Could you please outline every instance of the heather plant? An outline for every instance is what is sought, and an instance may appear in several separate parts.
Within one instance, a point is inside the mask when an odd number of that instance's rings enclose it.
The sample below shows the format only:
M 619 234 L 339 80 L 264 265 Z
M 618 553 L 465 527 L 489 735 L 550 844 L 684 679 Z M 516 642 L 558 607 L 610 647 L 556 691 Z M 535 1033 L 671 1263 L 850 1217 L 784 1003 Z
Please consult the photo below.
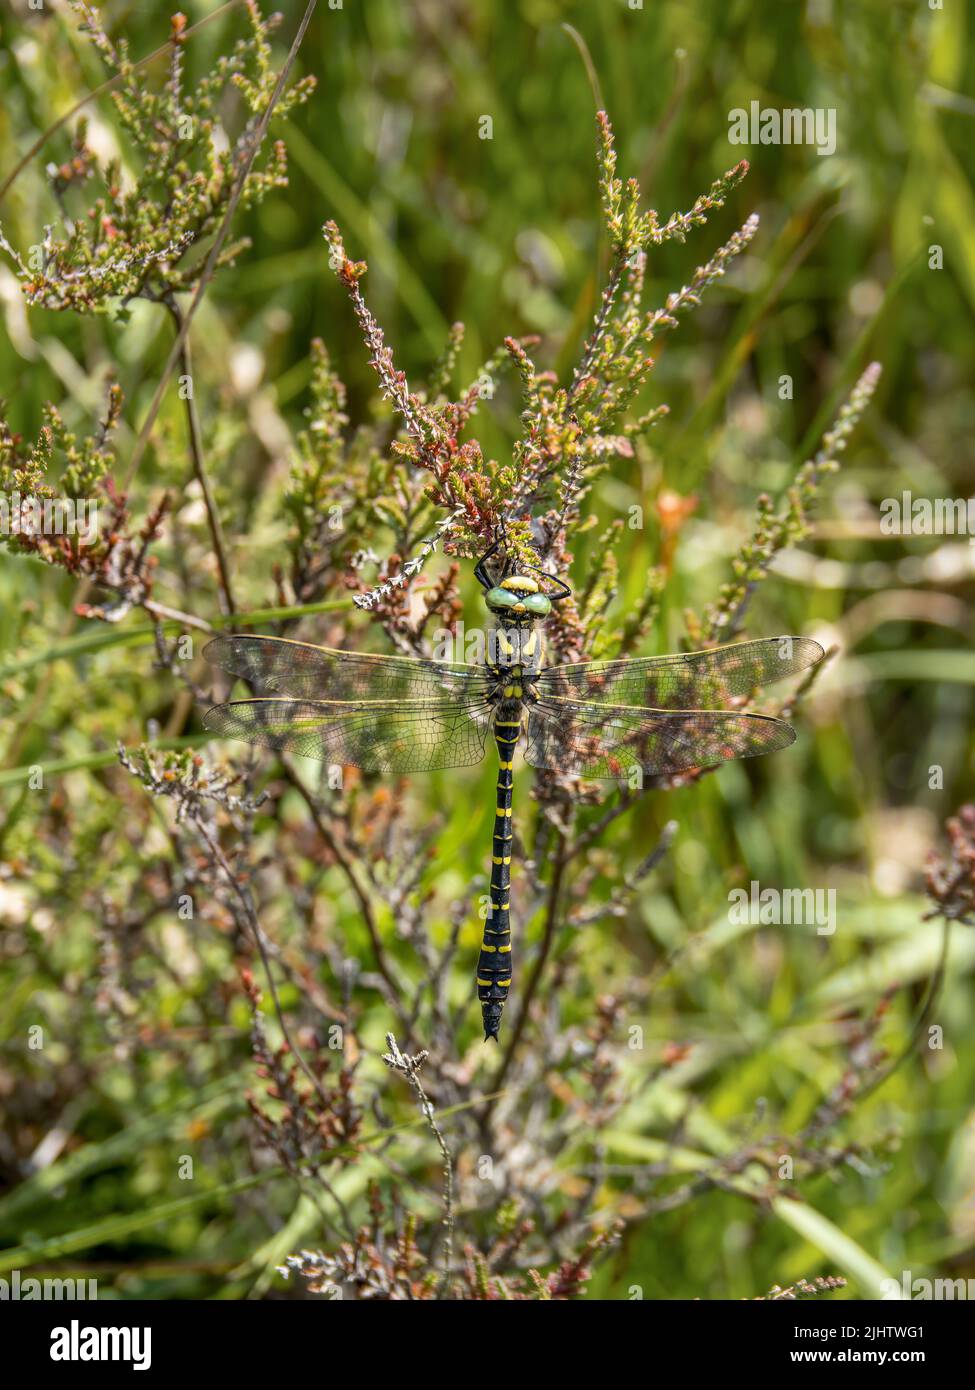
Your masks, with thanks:
M 187 90 L 184 78 L 185 16 L 178 12 L 171 21 L 169 79 L 160 89 L 146 83 L 133 65 L 125 37 L 113 42 L 88 0 L 71 0 L 81 27 L 119 83 L 112 95 L 120 137 L 130 145 L 134 159 L 100 161 L 86 143 L 87 123 L 81 116 L 72 134 L 70 156 L 46 169 L 60 215 L 61 231 L 52 223 L 26 259 L 5 242 L 0 243 L 16 263 L 28 304 L 83 313 L 125 313 L 132 300 L 142 298 L 173 307 L 177 294 L 197 288 L 205 263 L 198 246 L 220 228 L 235 187 L 235 179 L 256 137 L 260 115 L 268 105 L 274 84 L 269 41 L 282 16 L 265 20 L 255 0 L 247 0 L 250 33 Z M 250 167 L 241 185 L 240 209 L 258 204 L 270 190 L 287 186 L 285 142 L 278 140 L 262 168 Z M 248 116 L 231 146 L 219 114 L 229 88 L 239 92 Z M 315 85 L 311 75 L 295 84 L 275 105 L 278 119 L 307 99 Z M 223 247 L 213 268 L 231 265 L 250 243 L 243 237 Z
M 823 1187 L 881 1181 L 901 1142 L 893 1116 L 866 1105 L 914 1057 L 943 986 L 948 924 L 970 914 L 970 813 L 950 823 L 951 858 L 930 868 L 936 948 L 909 975 L 783 1006 L 770 983 L 801 970 L 768 943 L 743 970 L 741 1034 L 708 1027 L 728 927 L 679 913 L 690 825 L 710 827 L 723 890 L 756 842 L 728 847 L 716 830 L 773 790 L 761 774 L 741 774 L 726 802 L 702 770 L 632 785 L 537 773 L 518 827 L 524 863 L 512 890 L 522 972 L 500 1056 L 483 1049 L 470 979 L 485 878 L 475 782 L 466 775 L 386 779 L 204 740 L 197 717 L 214 680 L 199 655 L 209 635 L 249 629 L 367 651 L 432 657 L 483 621 L 467 600 L 471 563 L 501 534 L 513 555 L 574 586 L 545 628 L 551 661 L 573 662 L 766 636 L 784 554 L 810 538 L 817 509 L 880 383 L 879 364 L 865 361 L 822 438 L 740 509 L 717 586 L 688 595 L 679 568 L 707 498 L 664 485 L 656 364 L 676 330 L 762 246 L 757 214 L 723 235 L 712 226 L 745 195 L 745 160 L 662 216 L 622 165 L 609 115 L 596 116 L 596 166 L 606 268 L 579 343 L 512 330 L 471 365 L 462 323 L 447 326 L 438 357 L 408 374 L 371 291 L 369 237 L 323 203 L 315 275 L 334 278 L 345 296 L 299 345 L 300 409 L 270 411 L 276 445 L 248 479 L 241 402 L 224 391 L 191 310 L 248 256 L 251 241 L 235 227 L 286 187 L 286 135 L 263 156 L 259 136 L 272 116 L 300 116 L 315 79 L 286 77 L 271 45 L 279 22 L 246 3 L 246 33 L 191 81 L 192 32 L 180 14 L 170 24 L 166 74 L 152 81 L 87 3 L 74 6 L 111 74 L 118 160 L 96 159 L 83 122 L 65 135 L 47 181 L 59 218 L 27 256 L 3 241 L 26 305 L 68 323 L 98 315 L 124 335 L 140 300 L 165 306 L 176 336 L 148 415 L 132 424 L 119 361 L 100 415 L 51 404 L 27 436 L 0 420 L 0 491 L 53 502 L 98 501 L 98 535 L 51 535 L 27 525 L 4 537 L 11 558 L 49 579 L 68 627 L 53 637 L 20 614 L 0 687 L 11 704 L 0 878 L 14 1030 L 40 1026 L 47 1042 L 7 1075 L 0 1225 L 21 1265 L 150 1237 L 172 1197 L 172 1154 L 191 1161 L 190 1204 L 203 1220 L 232 1206 L 241 1244 L 202 1279 L 208 1291 L 367 1299 L 563 1300 L 602 1290 L 644 1297 L 632 1251 L 671 1222 L 719 1209 L 721 1229 L 734 1230 L 739 1210 L 813 1244 L 824 1271 L 765 1268 L 746 1293 L 783 1301 L 843 1292 L 876 1297 L 879 1265 L 820 1210 Z M 713 239 L 673 293 L 657 293 L 653 257 L 707 234 Z M 43 1211 L 47 1196 L 83 1180 L 96 1191 L 97 1220 L 73 1204 Z M 168 1235 L 176 1259 L 214 1250 L 197 1226 Z M 39 1139 L 68 1127 L 80 1141 L 31 1168 Z M 375 385 L 365 391 L 342 317 L 354 324 Z M 762 1090 L 729 1091 L 728 1072 L 763 1067 Z M 73 1096 L 110 1095 L 109 1118 L 76 1110 Z M 809 682 L 783 695 L 773 712 L 807 709 Z M 66 728 L 58 758 L 37 753 L 37 737 Z M 108 1196 L 113 1163 L 139 1174 Z M 815 940 L 798 948 L 808 970 L 822 966 Z M 118 1116 L 143 1096 L 148 1107 L 132 1125 Z M 66 660 L 79 683 L 54 679 Z

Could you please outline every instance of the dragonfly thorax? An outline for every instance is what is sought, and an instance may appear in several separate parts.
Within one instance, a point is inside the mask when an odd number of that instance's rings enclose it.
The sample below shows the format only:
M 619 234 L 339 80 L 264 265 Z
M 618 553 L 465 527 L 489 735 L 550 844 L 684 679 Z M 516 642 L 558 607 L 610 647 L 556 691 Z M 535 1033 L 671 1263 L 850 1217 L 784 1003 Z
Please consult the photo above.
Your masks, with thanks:
M 533 616 L 525 615 L 504 616 L 500 623 L 488 633 L 487 665 L 493 672 L 503 672 L 517 667 L 528 680 L 536 676 L 542 665 L 542 636 Z

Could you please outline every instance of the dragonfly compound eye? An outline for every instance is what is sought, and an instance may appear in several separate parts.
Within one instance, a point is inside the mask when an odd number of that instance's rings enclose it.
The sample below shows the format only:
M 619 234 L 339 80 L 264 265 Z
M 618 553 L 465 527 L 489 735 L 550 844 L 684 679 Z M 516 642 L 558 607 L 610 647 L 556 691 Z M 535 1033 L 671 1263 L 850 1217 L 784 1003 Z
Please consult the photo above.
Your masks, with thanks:
M 539 616 L 545 616 L 549 614 L 551 610 L 551 601 L 546 595 L 539 593 L 525 595 L 522 600 L 526 609 L 533 614 Z
M 484 596 L 487 606 L 493 610 L 511 608 L 521 601 L 520 596 L 502 587 L 496 587 L 489 590 Z

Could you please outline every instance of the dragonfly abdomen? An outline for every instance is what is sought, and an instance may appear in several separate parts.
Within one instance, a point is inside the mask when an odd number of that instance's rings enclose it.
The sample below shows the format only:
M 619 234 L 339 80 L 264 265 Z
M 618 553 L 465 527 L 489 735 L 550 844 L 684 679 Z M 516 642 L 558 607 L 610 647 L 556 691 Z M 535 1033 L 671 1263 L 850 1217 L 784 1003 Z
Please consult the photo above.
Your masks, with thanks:
M 512 822 L 513 757 L 521 726 L 521 701 L 504 699 L 498 706 L 494 728 L 499 757 L 496 810 L 492 847 L 489 913 L 483 935 L 477 970 L 478 997 L 481 1003 L 485 1037 L 497 1039 L 503 1008 L 510 991 L 512 968 L 509 904 L 513 830 Z

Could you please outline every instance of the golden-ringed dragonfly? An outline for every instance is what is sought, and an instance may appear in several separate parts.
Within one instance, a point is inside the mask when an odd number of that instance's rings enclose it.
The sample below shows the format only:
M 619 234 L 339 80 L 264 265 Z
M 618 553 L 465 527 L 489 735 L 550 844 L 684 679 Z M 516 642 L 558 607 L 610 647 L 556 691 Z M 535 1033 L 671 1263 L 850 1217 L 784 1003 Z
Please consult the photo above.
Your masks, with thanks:
M 626 779 L 640 786 L 642 777 L 663 777 L 783 749 L 795 740 L 795 729 L 779 718 L 727 708 L 760 687 L 811 668 L 825 653 L 815 640 L 791 636 L 755 640 L 684 654 L 543 666 L 539 625 L 572 590 L 562 581 L 528 565 L 538 577 L 515 571 L 508 559 L 493 574 L 490 563 L 503 542 L 496 541 L 474 570 L 493 620 L 483 665 L 335 650 L 288 639 L 247 635 L 222 635 L 204 649 L 207 659 L 246 682 L 255 697 L 216 705 L 204 715 L 204 726 L 217 735 L 381 773 L 404 774 L 476 764 L 483 758 L 488 731 L 493 731 L 499 759 L 489 907 L 475 976 L 486 1038 L 496 1038 L 513 979 L 509 900 L 513 851 L 512 798 L 514 749 L 524 735 L 524 759 L 535 768 L 586 778 Z

